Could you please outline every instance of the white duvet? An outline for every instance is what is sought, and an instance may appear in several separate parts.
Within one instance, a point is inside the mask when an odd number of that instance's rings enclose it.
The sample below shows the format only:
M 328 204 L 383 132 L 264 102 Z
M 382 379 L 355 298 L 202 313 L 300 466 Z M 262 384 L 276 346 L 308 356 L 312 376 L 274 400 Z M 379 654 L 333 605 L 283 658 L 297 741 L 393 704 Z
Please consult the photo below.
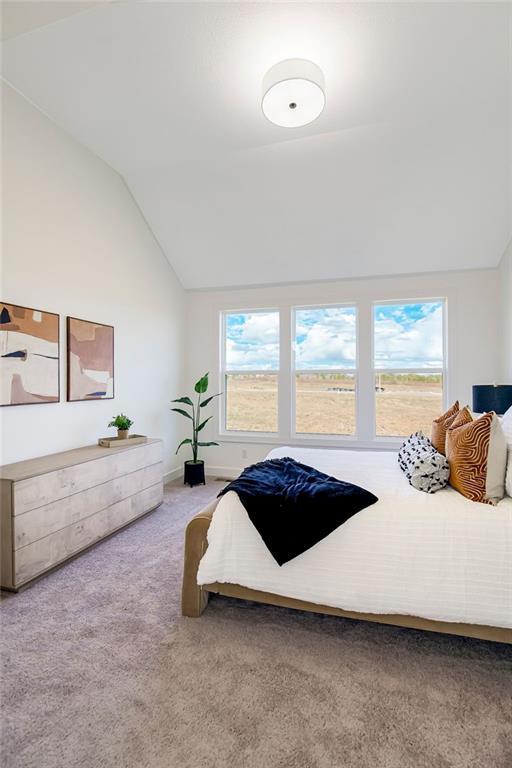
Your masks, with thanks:
M 268 458 L 289 456 L 329 474 L 362 486 L 378 496 L 379 502 L 357 514 L 312 548 L 282 566 L 277 564 L 263 542 L 235 493 L 230 491 L 220 500 L 208 532 L 208 548 L 200 563 L 197 584 L 227 582 L 303 600 L 358 612 L 408 614 L 436 620 L 472 623 L 512 628 L 512 498 L 506 497 L 495 507 L 469 501 L 449 487 L 430 496 L 412 488 L 398 467 L 396 453 L 369 451 L 364 452 L 284 447 L 271 451 Z

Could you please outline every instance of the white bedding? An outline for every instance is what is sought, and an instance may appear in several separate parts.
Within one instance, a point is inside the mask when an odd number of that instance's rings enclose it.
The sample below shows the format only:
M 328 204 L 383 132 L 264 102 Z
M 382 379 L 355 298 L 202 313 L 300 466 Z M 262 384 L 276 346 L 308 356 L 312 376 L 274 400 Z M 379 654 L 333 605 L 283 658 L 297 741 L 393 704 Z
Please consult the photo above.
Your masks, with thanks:
M 449 487 L 430 496 L 412 488 L 398 467 L 396 453 L 369 451 L 364 452 L 284 447 L 271 451 L 268 458 L 289 456 L 329 474 L 367 488 L 380 498 L 376 504 L 360 512 L 312 548 L 282 566 L 277 564 L 263 542 L 235 493 L 231 492 L 221 498 L 208 531 L 208 548 L 200 563 L 197 580 L 199 584 L 226 582 L 352 611 L 406 614 L 442 621 L 471 623 L 512 628 L 512 498 L 506 497 L 495 507 L 469 501 Z

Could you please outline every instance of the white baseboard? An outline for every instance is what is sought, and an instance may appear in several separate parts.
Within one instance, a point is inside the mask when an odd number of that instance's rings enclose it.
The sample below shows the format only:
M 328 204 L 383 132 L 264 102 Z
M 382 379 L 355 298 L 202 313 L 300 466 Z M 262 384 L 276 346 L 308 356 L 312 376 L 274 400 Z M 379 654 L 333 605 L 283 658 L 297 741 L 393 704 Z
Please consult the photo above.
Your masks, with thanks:
M 212 466 L 207 464 L 205 468 L 206 477 L 214 478 L 213 477 L 230 480 L 237 478 L 243 470 L 243 467 Z M 164 475 L 164 485 L 183 476 L 183 465 L 172 470 Z
M 206 465 L 206 475 L 210 477 L 218 477 L 222 479 L 229 479 L 229 480 L 237 478 L 243 470 L 243 467 L 236 467 L 218 466 Z
M 183 472 L 183 467 L 181 466 L 176 468 L 165 474 L 164 475 L 164 484 L 165 484 L 174 480 L 180 477 Z

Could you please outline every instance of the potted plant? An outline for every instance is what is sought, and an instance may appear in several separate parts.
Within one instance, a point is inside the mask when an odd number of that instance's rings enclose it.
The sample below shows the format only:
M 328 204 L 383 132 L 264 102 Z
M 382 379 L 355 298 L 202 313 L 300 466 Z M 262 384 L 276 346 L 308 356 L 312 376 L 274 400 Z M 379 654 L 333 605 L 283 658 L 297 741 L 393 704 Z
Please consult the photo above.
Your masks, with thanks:
M 192 437 L 182 440 L 177 449 L 176 455 L 183 445 L 191 445 L 192 459 L 184 462 L 184 484 L 189 484 L 191 487 L 198 484 L 205 484 L 204 461 L 198 459 L 199 447 L 220 445 L 215 442 L 200 442 L 198 436 L 212 417 L 212 415 L 202 421 L 202 410 L 216 397 L 221 393 L 202 399 L 202 396 L 206 394 L 208 389 L 208 372 L 196 382 L 194 389 L 197 394 L 197 400 L 195 404 L 189 396 L 180 397 L 171 402 L 178 403 L 191 407 L 191 412 L 179 407 L 173 407 L 172 410 L 182 415 L 191 421 Z
M 128 438 L 129 430 L 134 422 L 129 418 L 123 414 L 119 414 L 113 418 L 113 420 L 109 423 L 108 427 L 116 427 L 118 432 L 118 439 L 124 439 Z

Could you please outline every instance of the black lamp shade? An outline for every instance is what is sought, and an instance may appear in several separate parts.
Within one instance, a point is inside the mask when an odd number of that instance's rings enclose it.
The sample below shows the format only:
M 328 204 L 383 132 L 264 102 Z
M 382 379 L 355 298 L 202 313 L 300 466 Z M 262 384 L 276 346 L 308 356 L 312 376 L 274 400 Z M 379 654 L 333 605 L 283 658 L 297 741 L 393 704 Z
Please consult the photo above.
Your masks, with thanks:
M 512 405 L 512 385 L 475 385 L 472 387 L 473 403 L 473 411 L 480 413 L 494 411 L 500 415 L 504 414 Z

